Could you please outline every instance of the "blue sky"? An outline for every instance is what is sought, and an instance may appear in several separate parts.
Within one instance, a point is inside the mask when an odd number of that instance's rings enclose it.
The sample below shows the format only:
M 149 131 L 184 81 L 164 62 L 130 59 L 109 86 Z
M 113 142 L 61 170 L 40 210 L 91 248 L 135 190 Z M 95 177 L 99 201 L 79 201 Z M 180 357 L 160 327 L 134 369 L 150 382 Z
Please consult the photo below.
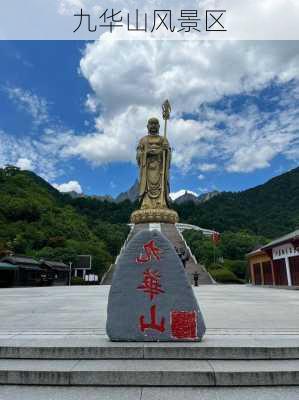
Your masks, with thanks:
M 187 189 L 199 193 L 212 190 L 237 191 L 255 186 L 298 165 L 299 155 L 299 74 L 298 42 L 154 42 L 101 41 L 96 42 L 0 41 L 0 165 L 11 163 L 34 171 L 62 190 L 74 189 L 89 194 L 110 194 L 114 196 L 130 187 L 134 182 L 138 173 L 135 163 L 135 149 L 138 139 L 146 133 L 146 119 L 153 115 L 160 117 L 160 105 L 168 97 L 173 105 L 173 114 L 169 126 L 169 138 L 174 150 L 171 183 L 171 192 Z

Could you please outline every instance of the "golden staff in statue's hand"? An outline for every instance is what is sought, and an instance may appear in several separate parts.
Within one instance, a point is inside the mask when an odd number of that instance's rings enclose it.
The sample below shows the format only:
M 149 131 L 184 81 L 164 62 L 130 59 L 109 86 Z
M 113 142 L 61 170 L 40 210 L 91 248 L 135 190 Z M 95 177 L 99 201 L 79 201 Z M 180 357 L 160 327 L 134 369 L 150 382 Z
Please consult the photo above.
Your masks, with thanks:
M 162 112 L 163 118 L 165 122 L 164 129 L 164 138 L 166 138 L 167 134 L 167 122 L 170 118 L 171 106 L 169 100 L 167 99 L 162 105 Z
M 164 129 L 164 141 L 163 145 L 164 147 L 166 143 L 167 131 L 167 122 L 170 118 L 171 106 L 169 100 L 166 100 L 162 105 L 162 115 L 165 122 Z M 162 196 L 163 202 L 166 202 L 163 205 L 167 207 L 168 201 L 169 200 L 165 198 L 166 187 L 164 186 L 168 183 L 165 182 L 166 168 L 167 168 L 166 163 L 166 150 L 167 149 L 163 148 L 163 161 L 162 182 Z

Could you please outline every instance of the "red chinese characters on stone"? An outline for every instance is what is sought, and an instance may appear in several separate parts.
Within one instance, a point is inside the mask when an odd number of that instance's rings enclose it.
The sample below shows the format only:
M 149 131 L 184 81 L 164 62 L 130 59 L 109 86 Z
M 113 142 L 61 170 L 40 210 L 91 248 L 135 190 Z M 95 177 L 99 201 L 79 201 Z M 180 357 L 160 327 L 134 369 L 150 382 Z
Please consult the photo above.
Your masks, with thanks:
M 179 339 L 197 339 L 197 315 L 196 311 L 186 312 L 188 311 L 171 311 L 171 325 L 172 337 Z
M 149 323 L 146 323 L 145 320 L 145 316 L 143 315 L 140 316 L 139 323 L 140 329 L 143 333 L 146 329 L 152 329 L 162 333 L 165 331 L 165 320 L 164 316 L 163 319 L 162 317 L 160 323 L 157 323 L 156 318 L 156 305 L 152 305 L 150 309 L 150 317 L 151 319 Z
M 151 301 L 159 294 L 164 293 L 164 291 L 160 283 L 161 275 L 159 271 L 148 268 L 143 273 L 143 281 L 137 288 L 137 290 L 141 290 L 148 295 Z M 150 321 L 148 322 L 145 321 L 145 316 L 141 315 L 139 318 L 139 327 L 142 333 L 146 331 L 144 330 L 150 329 L 158 331 L 159 333 L 163 333 L 165 330 L 165 319 L 163 316 L 160 321 L 161 322 L 157 322 L 156 309 L 156 305 L 152 305 L 150 309 Z M 155 244 L 154 240 L 151 240 L 143 245 L 144 253 L 137 257 L 136 258 L 136 264 L 144 264 L 154 259 L 160 262 L 160 254 L 161 250 Z
M 136 258 L 136 263 L 139 264 L 143 264 L 147 262 L 152 260 L 152 256 L 153 257 L 158 261 L 160 260 L 160 254 L 161 250 L 155 245 L 154 240 L 152 240 L 147 243 L 143 245 L 144 250 L 145 252 L 145 254 L 141 254 L 140 256 Z
M 159 271 L 155 271 L 151 269 L 148 269 L 143 272 L 144 278 L 143 283 L 136 288 L 139 290 L 143 290 L 149 296 L 150 300 L 154 300 L 152 299 L 157 295 L 161 293 L 165 293 L 161 286 L 160 282 L 160 278 L 161 276 Z

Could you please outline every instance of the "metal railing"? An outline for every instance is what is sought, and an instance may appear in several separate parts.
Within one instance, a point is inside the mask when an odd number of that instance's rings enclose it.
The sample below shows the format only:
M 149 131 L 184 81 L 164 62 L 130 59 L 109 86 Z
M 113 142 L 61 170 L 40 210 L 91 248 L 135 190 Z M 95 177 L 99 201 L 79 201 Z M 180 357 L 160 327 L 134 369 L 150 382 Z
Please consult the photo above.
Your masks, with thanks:
M 203 228 L 194 225 L 181 223 L 176 223 L 176 226 L 179 232 L 183 232 L 185 230 L 193 230 L 202 232 L 203 234 L 207 236 L 211 236 L 216 233 L 219 233 L 215 231 Z
M 112 264 L 110 266 L 107 270 L 103 275 L 101 279 L 100 284 L 103 284 L 104 281 L 113 267 L 115 265 L 116 265 L 119 259 L 127 244 L 129 240 L 131 234 L 134 228 L 134 224 L 128 224 L 129 228 L 130 226 L 130 231 L 119 253 L 115 260 L 116 261 Z

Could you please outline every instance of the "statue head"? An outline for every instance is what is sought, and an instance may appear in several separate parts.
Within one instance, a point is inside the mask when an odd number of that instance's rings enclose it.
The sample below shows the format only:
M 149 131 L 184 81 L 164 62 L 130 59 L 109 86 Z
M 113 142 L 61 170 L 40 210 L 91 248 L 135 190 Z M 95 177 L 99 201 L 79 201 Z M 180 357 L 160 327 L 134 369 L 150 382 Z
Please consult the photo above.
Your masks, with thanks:
M 148 120 L 147 129 L 148 127 L 148 133 L 151 135 L 157 135 L 159 134 L 160 124 L 158 119 L 154 117 Z

